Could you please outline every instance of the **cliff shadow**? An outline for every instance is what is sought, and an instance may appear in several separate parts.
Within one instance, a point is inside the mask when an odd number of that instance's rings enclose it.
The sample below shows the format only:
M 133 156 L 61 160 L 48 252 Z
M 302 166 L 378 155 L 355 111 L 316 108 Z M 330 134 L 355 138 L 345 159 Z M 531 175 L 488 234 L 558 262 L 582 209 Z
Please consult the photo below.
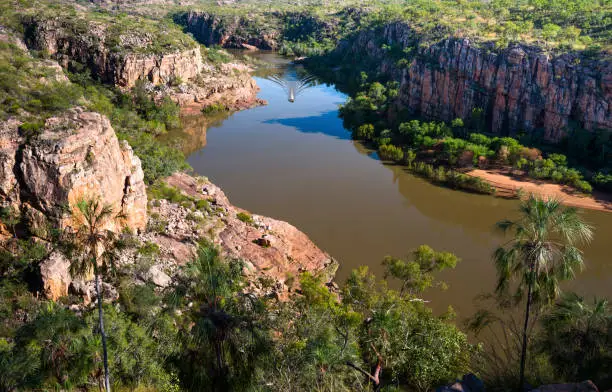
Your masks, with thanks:
M 351 139 L 351 133 L 343 127 L 341 122 L 338 119 L 338 110 L 331 110 L 333 111 L 324 112 L 317 115 L 302 117 L 292 117 L 288 118 L 272 119 L 264 121 L 265 124 L 278 124 L 294 128 L 303 133 L 320 134 L 324 134 L 338 139 L 349 140 Z

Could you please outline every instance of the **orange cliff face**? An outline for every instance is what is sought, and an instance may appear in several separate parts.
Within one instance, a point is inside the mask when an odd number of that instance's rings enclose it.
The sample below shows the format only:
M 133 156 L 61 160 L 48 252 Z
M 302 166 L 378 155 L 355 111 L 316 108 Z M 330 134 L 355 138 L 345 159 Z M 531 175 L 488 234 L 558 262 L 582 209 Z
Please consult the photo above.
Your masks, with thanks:
M 497 53 L 479 46 L 467 39 L 447 39 L 428 47 L 420 48 L 405 67 L 398 67 L 396 58 L 391 58 L 378 43 L 382 36 L 387 44 L 403 48 L 415 46 L 417 34 L 404 23 L 397 22 L 384 26 L 381 31 L 368 31 L 360 33 L 355 39 L 340 44 L 338 50 L 355 58 L 376 60 L 380 71 L 389 75 L 400 82 L 400 92 L 394 107 L 396 114 L 404 112 L 437 120 L 451 121 L 456 118 L 470 119 L 474 107 L 483 109 L 490 131 L 502 135 L 513 134 L 521 130 L 528 131 L 543 129 L 546 140 L 555 141 L 562 139 L 570 122 L 576 122 L 587 130 L 612 129 L 612 63 L 585 59 L 576 54 L 567 54 L 553 58 L 537 48 L 515 46 Z

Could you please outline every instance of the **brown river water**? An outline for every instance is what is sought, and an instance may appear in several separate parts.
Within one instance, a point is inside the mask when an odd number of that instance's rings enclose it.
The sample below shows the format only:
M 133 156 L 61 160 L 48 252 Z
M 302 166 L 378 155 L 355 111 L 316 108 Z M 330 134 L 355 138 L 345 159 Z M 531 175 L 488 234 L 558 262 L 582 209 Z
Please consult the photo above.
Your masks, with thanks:
M 341 262 L 337 278 L 341 284 L 352 268 L 365 265 L 382 278 L 381 261 L 385 255 L 404 256 L 420 244 L 428 244 L 435 249 L 453 252 L 462 259 L 457 268 L 438 274 L 450 286 L 445 291 L 434 289 L 424 295 L 436 312 L 443 312 L 451 304 L 461 320 L 475 311 L 474 297 L 494 290 L 495 272 L 491 257 L 493 251 L 504 239 L 493 229 L 496 221 L 516 217 L 518 202 L 481 195 L 469 194 L 436 186 L 408 173 L 402 167 L 383 164 L 372 151 L 351 139 L 338 116 L 338 106 L 348 98 L 333 87 L 312 81 L 296 95 L 294 102 L 289 102 L 289 88 L 278 83 L 278 79 L 295 80 L 302 71 L 276 55 L 263 53 L 257 56 L 270 64 L 256 73 L 256 80 L 261 89 L 259 96 L 268 101 L 268 105 L 228 115 L 221 114 L 212 118 L 198 117 L 184 119 L 184 130 L 167 135 L 181 145 L 195 171 L 222 187 L 233 203 L 254 213 L 288 221 L 306 233 L 319 246 Z M 596 228 L 594 241 L 584 248 L 587 268 L 563 288 L 589 297 L 594 295 L 612 297 L 612 213 L 583 211 L 584 219 Z M 290 86 L 300 85 L 291 81 Z

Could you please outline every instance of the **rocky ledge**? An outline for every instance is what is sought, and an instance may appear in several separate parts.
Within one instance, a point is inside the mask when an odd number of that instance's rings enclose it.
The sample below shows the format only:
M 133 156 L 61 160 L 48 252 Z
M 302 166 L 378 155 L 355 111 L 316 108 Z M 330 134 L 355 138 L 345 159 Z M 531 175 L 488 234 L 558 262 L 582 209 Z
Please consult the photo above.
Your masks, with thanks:
M 177 173 L 166 179 L 167 186 L 182 194 L 181 202 L 173 202 L 163 199 L 150 201 L 150 219 L 146 229 L 136 234 L 124 234 L 124 240 L 134 245 L 121 251 L 117 266 L 123 271 L 130 271 L 133 280 L 141 284 L 149 282 L 161 289 L 170 286 L 181 272 L 180 267 L 188 263 L 196 257 L 198 244 L 204 239 L 220 248 L 224 256 L 230 259 L 241 259 L 244 263 L 244 273 L 249 283 L 249 291 L 262 295 L 271 295 L 285 300 L 290 292 L 296 288 L 295 276 L 307 271 L 321 276 L 330 283 L 337 269 L 337 262 L 326 253 L 321 250 L 303 233 L 288 223 L 263 216 L 249 215 L 243 210 L 232 205 L 221 189 L 204 178 L 191 176 L 184 173 Z M 70 261 L 60 253 L 54 252 L 40 265 L 45 293 L 49 298 L 56 299 L 69 293 L 83 296 L 87 305 L 94 296 L 92 282 L 72 278 L 69 273 Z M 105 299 L 113 299 L 117 297 L 116 289 L 110 284 L 105 284 Z M 142 249 L 152 249 L 153 255 Z
M 102 23 L 94 23 L 86 34 L 74 34 L 74 27 L 59 20 L 30 18 L 23 22 L 29 34 L 25 42 L 29 49 L 42 51 L 54 59 L 66 69 L 74 70 L 76 64 L 89 68 L 93 77 L 124 90 L 132 89 L 139 81 L 144 81 L 148 91 L 158 99 L 169 97 L 189 112 L 198 111 L 204 107 L 214 104 L 219 104 L 233 110 L 238 110 L 252 107 L 265 103 L 256 97 L 259 88 L 250 75 L 251 68 L 241 63 L 231 63 L 211 64 L 203 59 L 200 47 L 193 41 L 191 47 L 170 49 L 161 53 L 142 51 L 142 48 L 152 44 L 151 37 L 137 33 L 120 35 L 118 43 L 109 38 L 108 26 Z

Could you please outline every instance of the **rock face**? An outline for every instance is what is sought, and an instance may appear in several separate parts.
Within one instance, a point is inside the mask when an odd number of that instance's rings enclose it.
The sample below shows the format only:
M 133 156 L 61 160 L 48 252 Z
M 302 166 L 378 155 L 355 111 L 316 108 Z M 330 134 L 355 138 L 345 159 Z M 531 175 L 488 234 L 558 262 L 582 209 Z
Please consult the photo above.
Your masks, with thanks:
M 515 133 L 520 130 L 531 131 L 542 128 L 545 139 L 557 141 L 562 138 L 569 123 L 573 120 L 586 129 L 612 129 L 612 63 L 590 61 L 570 54 L 553 58 L 535 48 L 515 47 L 496 53 L 478 47 L 467 39 L 447 39 L 432 46 L 415 48 L 418 43 L 417 35 L 405 23 L 390 23 L 378 30 L 361 32 L 353 39 L 341 42 L 337 50 L 346 59 L 376 63 L 379 71 L 391 76 L 400 83 L 400 92 L 396 107 L 397 112 L 407 111 L 411 114 L 433 119 L 450 121 L 456 118 L 469 119 L 474 108 L 483 108 L 489 126 L 493 132 L 504 135 Z M 412 47 L 415 54 L 403 64 L 381 47 L 383 43 L 400 50 Z
M 26 44 L 33 49 L 43 51 L 54 58 L 65 68 L 70 68 L 72 60 L 89 67 L 94 75 L 104 82 L 113 84 L 119 87 L 132 88 L 138 79 L 144 79 L 156 84 L 166 83 L 175 79 L 188 80 L 197 76 L 202 70 L 202 58 L 199 48 L 195 47 L 191 49 L 158 54 L 154 53 L 140 53 L 128 50 L 114 51 L 112 46 L 118 43 L 105 42 L 107 34 L 107 26 L 101 25 L 90 25 L 90 30 L 85 33 L 78 33 L 65 26 L 58 20 L 41 20 L 34 19 L 25 21 L 27 36 Z M 136 42 L 124 42 L 118 44 L 131 47 L 143 47 L 151 44 L 149 37 L 125 37 L 126 41 L 132 40 Z
M 26 42 L 30 48 L 46 52 L 55 59 L 65 68 L 70 69 L 74 67 L 74 61 L 89 68 L 94 76 L 105 82 L 124 89 L 131 89 L 139 79 L 148 82 L 147 91 L 153 93 L 158 100 L 169 97 L 188 111 L 199 112 L 203 107 L 213 104 L 222 104 L 230 109 L 240 110 L 263 104 L 256 96 L 259 89 L 249 73 L 250 69 L 243 64 L 231 63 L 213 66 L 203 61 L 200 47 L 183 50 L 176 50 L 165 53 L 147 53 L 137 49 L 152 44 L 150 37 L 141 35 L 123 36 L 118 43 L 108 38 L 107 25 L 91 25 L 91 30 L 84 34 L 75 34 L 73 25 L 69 27 L 57 20 L 41 20 L 34 19 L 24 22 L 28 33 Z
M 238 16 L 228 17 L 221 17 L 205 12 L 191 11 L 177 16 L 176 21 L 185 27 L 188 32 L 192 33 L 197 40 L 207 46 L 212 46 L 216 45 L 228 48 L 248 49 L 255 48 L 267 50 L 274 50 L 278 48 L 279 31 L 262 29 L 257 27 L 256 22 L 252 22 L 247 19 Z
M 170 82 L 174 79 L 190 80 L 200 74 L 202 70 L 202 59 L 199 47 L 186 51 L 159 55 L 141 56 L 143 55 L 130 54 L 124 57 L 116 69 L 113 82 L 118 86 L 130 88 L 134 86 L 137 80 L 142 79 L 146 79 L 156 85 Z
M 128 144 L 119 142 L 109 121 L 105 116 L 75 108 L 59 116 L 48 119 L 42 132 L 27 142 L 19 136 L 19 122 L 8 121 L 0 125 L 0 155 L 4 158 L 0 167 L 0 202 L 17 206 L 24 212 L 29 209 L 37 211 L 25 215 L 38 216 L 42 215 L 63 227 L 71 224 L 66 207 L 74 204 L 79 198 L 100 196 L 103 202 L 112 205 L 115 212 L 125 214 L 124 224 L 134 230 L 144 229 L 147 221 L 147 197 L 140 161 L 133 153 Z M 119 231 L 121 223 L 113 223 L 109 229 Z
M 265 104 L 263 100 L 257 98 L 258 86 L 250 74 L 251 69 L 245 65 L 237 63 L 226 63 L 214 68 L 205 65 L 204 69 L 192 83 L 185 83 L 178 86 L 169 91 L 159 91 L 157 99 L 161 99 L 164 95 L 170 96 L 181 107 L 184 114 L 200 114 L 202 108 L 214 104 L 221 104 L 229 110 L 241 110 Z

